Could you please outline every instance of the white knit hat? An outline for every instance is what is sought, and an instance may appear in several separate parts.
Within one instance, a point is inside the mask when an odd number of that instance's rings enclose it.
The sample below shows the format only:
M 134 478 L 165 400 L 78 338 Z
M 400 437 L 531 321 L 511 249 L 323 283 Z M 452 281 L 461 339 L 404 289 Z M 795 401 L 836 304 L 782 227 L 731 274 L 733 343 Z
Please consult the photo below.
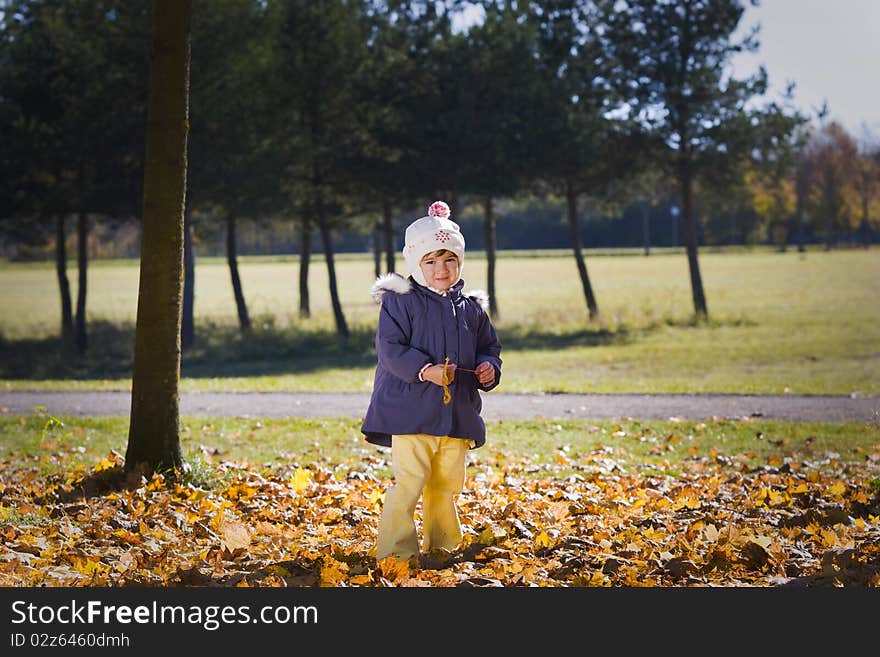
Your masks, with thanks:
M 465 241 L 458 225 L 450 219 L 450 208 L 444 201 L 436 201 L 429 207 L 427 216 L 423 216 L 410 224 L 405 231 L 405 242 L 403 254 L 409 273 L 419 285 L 428 286 L 419 264 L 425 255 L 434 251 L 445 249 L 452 252 L 458 257 L 460 279 L 465 249 Z

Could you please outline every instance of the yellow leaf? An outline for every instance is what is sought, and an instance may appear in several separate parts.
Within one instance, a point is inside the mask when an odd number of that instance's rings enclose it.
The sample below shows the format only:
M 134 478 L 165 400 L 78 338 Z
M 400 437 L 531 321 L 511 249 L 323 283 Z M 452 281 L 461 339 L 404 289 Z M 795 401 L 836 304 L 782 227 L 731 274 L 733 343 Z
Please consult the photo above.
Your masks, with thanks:
M 770 506 L 778 506 L 790 504 L 791 500 L 790 496 L 784 491 L 778 491 L 770 489 L 768 492 L 768 498 L 765 502 Z
M 271 564 L 265 568 L 265 572 L 283 577 L 289 577 L 291 574 L 289 570 L 278 564 Z
M 94 466 L 94 472 L 100 472 L 104 470 L 111 469 L 115 467 L 117 463 L 107 458 L 105 458 L 100 461 Z
M 535 542 L 536 546 L 541 547 L 550 547 L 552 544 L 552 539 L 545 531 L 541 531 L 535 538 Z
M 111 533 L 116 536 L 124 540 L 128 543 L 139 544 L 143 541 L 139 534 L 135 534 L 124 528 L 120 528 Z
M 88 575 L 92 575 L 97 572 L 100 573 L 108 571 L 108 566 L 104 565 L 97 559 L 88 557 L 90 558 L 78 559 L 72 559 L 72 565 L 76 571 Z
M 322 563 L 320 575 L 320 586 L 335 586 L 340 582 L 346 580 L 348 576 L 348 565 L 325 556 Z
M 837 482 L 828 489 L 829 493 L 835 496 L 839 496 L 843 495 L 846 491 L 846 485 L 842 482 Z
M 606 576 L 600 571 L 588 571 L 576 577 L 573 582 L 574 585 L 580 587 L 601 587 L 605 585 L 606 581 Z
M 312 475 L 310 471 L 299 466 L 289 481 L 289 485 L 298 493 L 308 488 L 311 483 Z
M 161 490 L 165 485 L 165 480 L 163 475 L 156 473 L 154 473 L 151 479 L 147 485 L 146 490 L 150 492 L 155 492 Z
M 337 507 L 328 507 L 320 514 L 320 520 L 326 524 L 333 524 L 339 522 L 343 515 L 343 510 Z
M 768 551 L 773 542 L 773 540 L 769 537 L 761 535 L 757 535 L 752 537 L 751 541 Z
M 838 543 L 838 536 L 834 531 L 830 530 L 825 530 L 823 529 L 820 534 L 821 536 L 823 546 L 832 547 Z
M 229 498 L 236 499 L 247 499 L 253 496 L 257 493 L 257 489 L 251 487 L 246 484 L 236 484 L 231 486 L 226 490 L 226 494 Z
M 476 543 L 487 545 L 493 545 L 505 539 L 507 534 L 503 528 L 490 526 L 484 529 L 476 539 Z
M 383 490 L 375 489 L 371 491 L 367 497 L 367 499 L 373 506 L 384 502 L 385 496 L 385 492 Z
M 757 506 L 763 506 L 770 492 L 768 488 L 763 487 L 751 493 L 751 498 L 753 503 Z

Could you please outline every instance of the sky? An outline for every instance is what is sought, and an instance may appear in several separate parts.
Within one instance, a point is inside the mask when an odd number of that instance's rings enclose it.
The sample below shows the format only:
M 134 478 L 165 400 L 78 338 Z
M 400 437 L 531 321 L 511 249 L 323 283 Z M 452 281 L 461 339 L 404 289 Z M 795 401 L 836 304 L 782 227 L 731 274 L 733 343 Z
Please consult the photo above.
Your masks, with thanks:
M 780 100 L 788 82 L 795 81 L 794 104 L 803 114 L 815 117 L 817 110 L 827 101 L 829 119 L 838 121 L 856 139 L 868 133 L 875 140 L 880 139 L 880 17 L 880 0 L 761 0 L 758 7 L 752 7 L 748 0 L 742 0 L 747 7 L 740 24 L 743 33 L 756 24 L 760 25 L 759 48 L 755 53 L 739 55 L 732 63 L 732 74 L 739 78 L 752 75 L 762 63 L 767 70 L 769 87 L 767 95 L 760 100 Z
M 760 45 L 757 53 L 739 56 L 734 62 L 733 72 L 736 77 L 743 77 L 756 71 L 761 63 L 767 70 L 770 89 L 766 99 L 775 101 L 784 90 L 788 81 L 795 81 L 794 104 L 802 113 L 815 116 L 815 111 L 827 100 L 830 119 L 838 121 L 855 138 L 863 137 L 866 126 L 873 139 L 880 140 L 880 0 L 761 0 L 759 8 L 748 6 L 741 22 L 743 28 L 760 25 L 759 39 Z

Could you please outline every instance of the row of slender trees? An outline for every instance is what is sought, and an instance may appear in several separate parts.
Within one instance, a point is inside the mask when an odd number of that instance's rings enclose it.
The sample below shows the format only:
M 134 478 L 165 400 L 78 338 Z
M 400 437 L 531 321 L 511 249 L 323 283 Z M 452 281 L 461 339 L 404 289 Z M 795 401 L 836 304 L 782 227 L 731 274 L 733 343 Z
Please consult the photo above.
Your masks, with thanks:
M 465 198 L 481 206 L 492 313 L 499 314 L 494 275 L 498 199 L 528 194 L 564 199 L 572 247 L 590 319 L 600 314 L 582 252 L 579 210 L 585 199 L 653 198 L 672 189 L 680 200 L 695 314 L 709 316 L 699 268 L 695 199 L 727 196 L 749 176 L 772 197 L 792 173 L 806 119 L 781 99 L 758 104 L 768 82 L 765 70 L 740 80 L 729 75 L 733 56 L 758 46 L 757 31 L 736 39 L 745 6 L 738 0 L 557 0 L 527 3 L 485 0 L 479 3 L 358 0 L 193 0 L 185 250 L 184 347 L 192 340 L 192 228 L 201 222 L 222 223 L 240 324 L 247 331 L 249 320 L 237 263 L 236 226 L 242 219 L 283 218 L 295 222 L 300 235 L 299 312 L 308 317 L 311 241 L 317 238 L 325 255 L 336 327 L 341 336 L 349 334 L 335 282 L 333 232 L 358 221 L 378 225 L 385 270 L 395 270 L 396 215 L 416 217 L 433 198 L 446 198 L 456 214 Z M 148 0 L 3 0 L 0 21 L 0 232 L 16 240 L 54 240 L 62 308 L 62 334 L 82 352 L 86 349 L 87 241 L 91 217 L 120 221 L 143 220 L 144 125 L 147 118 L 151 4 Z M 74 314 L 66 271 L 66 218 L 76 217 L 79 284 Z M 464 3 L 482 6 L 483 18 L 463 30 L 452 29 Z

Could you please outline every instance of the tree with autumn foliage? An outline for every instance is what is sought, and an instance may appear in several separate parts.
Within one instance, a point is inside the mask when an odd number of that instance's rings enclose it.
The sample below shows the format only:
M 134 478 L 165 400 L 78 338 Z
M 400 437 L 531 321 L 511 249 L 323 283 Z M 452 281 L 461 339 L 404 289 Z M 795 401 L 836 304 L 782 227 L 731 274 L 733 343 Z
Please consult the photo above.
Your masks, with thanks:
M 782 251 L 786 250 L 789 239 L 790 220 L 795 213 L 797 206 L 796 181 L 796 155 L 801 132 L 797 129 L 807 120 L 796 111 L 783 112 L 773 104 L 774 111 L 764 112 L 756 125 L 764 129 L 756 131 L 755 144 L 747 166 L 746 183 L 751 191 L 754 211 L 766 221 L 767 238 Z M 792 95 L 789 88 L 788 99 Z
M 871 242 L 872 225 L 880 224 L 880 219 L 875 218 L 880 214 L 880 139 L 867 131 L 858 141 L 858 155 L 855 167 L 854 188 L 860 204 L 860 218 L 859 231 L 864 247 L 868 248 Z
M 183 466 L 180 442 L 179 387 L 181 352 L 181 318 L 183 295 L 183 257 L 189 99 L 191 0 L 154 0 L 152 12 L 152 37 L 144 178 L 142 244 L 132 383 L 130 424 L 125 466 L 128 472 L 151 472 L 159 470 L 175 470 Z
M 810 145 L 810 155 L 814 177 L 810 200 L 817 221 L 814 227 L 824 233 L 825 250 L 830 250 L 836 243 L 839 230 L 849 228 L 856 213 L 856 199 L 852 186 L 856 173 L 856 165 L 858 150 L 855 141 L 842 125 L 835 121 L 822 124 L 814 135 Z

